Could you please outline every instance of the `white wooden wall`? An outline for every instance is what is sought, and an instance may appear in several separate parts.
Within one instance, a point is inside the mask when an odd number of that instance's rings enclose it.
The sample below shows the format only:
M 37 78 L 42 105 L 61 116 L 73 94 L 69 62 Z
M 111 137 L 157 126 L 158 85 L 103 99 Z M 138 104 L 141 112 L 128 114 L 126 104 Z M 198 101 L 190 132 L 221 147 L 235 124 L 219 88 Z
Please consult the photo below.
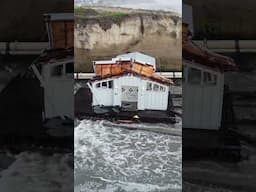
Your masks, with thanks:
M 121 90 L 122 86 L 137 86 L 138 88 L 138 110 L 166 110 L 168 105 L 168 98 L 169 88 L 168 86 L 157 83 L 150 80 L 142 79 L 136 76 L 130 75 L 125 75 L 127 76 L 123 76 L 116 78 L 111 78 L 100 81 L 93 82 L 92 84 L 93 100 L 93 104 L 94 106 L 98 105 L 109 106 L 121 106 Z M 163 87 L 165 87 L 165 91 L 163 92 L 149 91 L 146 90 L 147 82 L 151 82 L 153 84 L 157 84 Z M 113 80 L 113 89 L 97 88 L 96 89 L 96 84 L 103 81 L 110 81 L 108 80 Z
M 113 79 L 108 79 L 104 80 L 95 82 L 92 84 L 93 91 L 93 106 L 99 105 L 108 106 L 113 106 L 114 104 L 113 98 L 114 92 L 113 88 L 103 87 L 96 88 L 96 84 L 99 83 L 101 84 L 103 82 L 114 81 Z
M 204 129 L 215 130 L 219 129 L 221 124 L 222 110 L 223 95 L 224 83 L 224 74 L 218 71 L 212 70 L 214 69 L 203 67 L 205 66 L 190 63 L 183 61 L 184 70 L 183 72 L 184 78 L 182 88 L 183 86 L 183 128 L 189 128 Z M 188 80 L 188 68 L 191 67 L 201 70 L 201 80 L 200 84 L 190 84 Z M 208 85 L 204 83 L 203 76 L 203 72 L 208 72 L 212 74 L 217 76 L 217 80 L 216 85 Z
M 168 105 L 168 101 L 169 87 L 161 84 L 158 84 L 160 86 L 160 85 L 164 87 L 165 89 L 165 91 L 164 92 L 158 91 L 158 92 L 151 90 L 153 91 L 145 91 L 144 98 L 141 98 L 145 101 L 144 105 L 144 109 L 149 110 L 167 110 Z M 157 84 L 157 83 L 151 81 L 152 84 Z M 146 82 L 150 82 L 150 81 L 146 81 Z
M 43 66 L 42 75 L 43 75 L 44 85 L 44 96 L 45 116 L 46 118 L 50 118 L 60 116 L 66 116 L 73 119 L 74 117 L 74 99 L 73 92 L 70 90 L 73 90 L 74 84 L 72 73 L 68 76 L 64 74 L 65 68 L 63 68 L 63 72 L 62 76 L 58 77 L 53 77 L 50 75 L 50 71 L 54 66 L 64 64 L 62 63 L 55 64 L 57 65 L 51 64 Z
M 141 98 L 143 95 L 144 88 L 143 85 L 143 80 L 142 80 L 139 78 L 132 75 L 125 75 L 127 76 L 122 76 L 116 79 L 114 83 L 115 90 L 114 103 L 119 105 L 120 106 L 121 106 L 122 98 L 121 99 L 122 86 L 137 86 L 138 88 L 138 106 L 137 106 L 139 110 L 143 108 L 144 105 L 142 101 L 141 102 Z

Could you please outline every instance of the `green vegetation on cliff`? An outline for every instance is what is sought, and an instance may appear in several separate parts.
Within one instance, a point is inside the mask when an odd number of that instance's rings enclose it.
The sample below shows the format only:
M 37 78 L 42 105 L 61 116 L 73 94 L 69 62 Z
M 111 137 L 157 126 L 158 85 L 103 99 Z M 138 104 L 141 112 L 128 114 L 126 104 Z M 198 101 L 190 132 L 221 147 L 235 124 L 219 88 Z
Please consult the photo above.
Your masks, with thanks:
M 75 10 L 75 15 L 76 19 L 85 19 L 96 20 L 100 23 L 102 23 L 102 20 L 105 24 L 108 20 L 110 21 L 117 24 L 120 24 L 124 18 L 128 16 L 128 14 L 120 11 L 98 11 L 94 9 L 86 7 L 76 7 Z
M 119 54 L 136 51 L 142 52 L 156 58 L 158 71 L 181 71 L 181 18 L 171 12 L 122 8 L 104 7 L 94 6 L 75 7 L 75 22 L 79 25 L 75 25 L 75 72 L 93 72 L 92 61 L 110 59 Z

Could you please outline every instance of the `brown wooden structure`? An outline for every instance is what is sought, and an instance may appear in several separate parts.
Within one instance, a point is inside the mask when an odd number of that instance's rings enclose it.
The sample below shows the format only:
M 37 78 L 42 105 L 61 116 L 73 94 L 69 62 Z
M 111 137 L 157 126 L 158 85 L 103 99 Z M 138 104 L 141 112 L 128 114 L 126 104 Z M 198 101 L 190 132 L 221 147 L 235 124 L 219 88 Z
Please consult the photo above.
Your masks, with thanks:
M 44 15 L 46 23 L 46 25 L 48 33 L 50 48 L 54 49 L 65 48 L 70 48 L 74 46 L 74 21 L 73 14 L 69 13 L 54 13 L 50 14 L 46 14 Z
M 124 73 L 125 72 L 134 72 L 141 75 L 149 77 L 152 76 L 153 72 L 153 67 L 150 65 L 145 65 L 138 63 L 130 61 L 117 61 L 116 63 L 104 64 L 99 65 L 95 65 L 95 68 L 96 76 L 100 76 L 102 77 L 109 76 L 113 76 Z

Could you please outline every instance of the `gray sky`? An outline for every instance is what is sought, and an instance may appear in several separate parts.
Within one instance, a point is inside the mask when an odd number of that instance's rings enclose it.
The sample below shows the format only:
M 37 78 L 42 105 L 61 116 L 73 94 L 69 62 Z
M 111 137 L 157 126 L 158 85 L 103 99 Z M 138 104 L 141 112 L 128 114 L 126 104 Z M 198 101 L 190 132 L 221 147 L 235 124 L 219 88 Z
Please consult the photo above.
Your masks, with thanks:
M 131 3 L 122 4 L 121 6 L 133 8 L 151 9 L 153 9 L 169 10 L 177 12 L 180 14 L 181 14 L 182 8 L 182 1 L 180 0 L 155 0 L 141 1 L 141 2 L 138 0 L 135 4 L 133 0 L 131 0 Z
M 121 7 L 147 9 L 160 10 L 164 10 L 173 11 L 179 13 L 181 16 L 182 8 L 182 0 L 75 0 L 76 5 L 80 4 L 80 3 L 85 5 L 88 4 L 94 4 L 94 5 L 98 4 L 112 6 L 117 6 Z

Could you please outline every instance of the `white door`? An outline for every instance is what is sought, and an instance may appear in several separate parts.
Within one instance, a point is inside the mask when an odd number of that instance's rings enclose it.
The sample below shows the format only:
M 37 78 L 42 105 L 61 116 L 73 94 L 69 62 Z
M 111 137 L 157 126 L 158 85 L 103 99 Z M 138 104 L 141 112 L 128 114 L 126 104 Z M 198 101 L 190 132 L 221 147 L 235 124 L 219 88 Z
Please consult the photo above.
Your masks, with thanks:
M 185 78 L 183 82 L 183 128 L 189 128 L 204 129 L 217 130 L 220 126 L 221 121 L 222 99 L 223 95 L 222 92 L 223 84 L 221 79 L 222 75 L 219 72 L 202 68 L 190 66 L 184 66 L 184 76 Z
M 184 105 L 183 114 L 183 127 L 194 128 L 200 128 L 201 116 L 201 108 L 202 88 L 202 72 L 200 69 L 192 68 L 188 67 L 190 68 L 187 68 L 187 77 L 186 81 L 183 85 L 183 107 Z
M 122 86 L 121 89 L 122 92 L 121 97 L 121 105 L 123 110 L 137 110 L 138 108 L 138 87 L 136 86 Z
M 213 129 L 217 129 L 220 127 L 222 114 L 222 102 L 223 96 L 222 91 L 223 85 L 221 79 L 221 74 L 216 72 L 210 72 L 204 71 L 203 74 L 203 82 L 202 103 L 202 112 L 201 117 L 202 115 L 201 127 L 213 130 Z
M 66 116 L 73 119 L 74 117 L 74 102 L 73 97 L 74 99 L 73 90 L 74 85 L 73 76 L 73 63 L 69 62 L 70 63 L 66 63 L 57 65 L 50 66 L 52 65 L 45 67 L 44 73 L 44 80 L 45 84 L 44 91 L 45 115 L 46 118 L 51 118 L 59 116 Z

